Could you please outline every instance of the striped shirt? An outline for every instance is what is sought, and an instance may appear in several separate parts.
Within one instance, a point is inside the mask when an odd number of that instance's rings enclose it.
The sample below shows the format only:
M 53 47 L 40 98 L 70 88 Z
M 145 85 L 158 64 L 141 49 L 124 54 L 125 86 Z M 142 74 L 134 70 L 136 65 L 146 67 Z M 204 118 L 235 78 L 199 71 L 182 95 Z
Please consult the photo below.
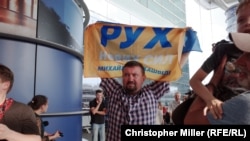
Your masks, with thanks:
M 169 83 L 165 82 L 161 82 L 155 81 L 151 83 L 144 86 L 141 90 L 139 94 L 135 95 L 131 95 L 127 94 L 120 83 L 114 79 L 106 78 L 101 80 L 100 86 L 103 90 L 105 95 L 108 99 L 108 109 L 107 107 L 108 115 L 107 141 L 121 141 L 121 125 L 151 125 L 155 124 L 156 113 L 158 106 L 158 100 L 167 92 L 169 92 Z

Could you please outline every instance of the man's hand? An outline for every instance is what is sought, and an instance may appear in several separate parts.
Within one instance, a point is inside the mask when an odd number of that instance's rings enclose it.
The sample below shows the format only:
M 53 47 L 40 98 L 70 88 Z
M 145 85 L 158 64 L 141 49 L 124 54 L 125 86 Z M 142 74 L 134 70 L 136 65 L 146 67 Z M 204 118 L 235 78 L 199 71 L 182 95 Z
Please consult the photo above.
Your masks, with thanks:
M 0 124 L 0 139 L 6 139 L 8 135 L 9 131 L 10 132 L 9 128 L 5 125 L 4 124 Z

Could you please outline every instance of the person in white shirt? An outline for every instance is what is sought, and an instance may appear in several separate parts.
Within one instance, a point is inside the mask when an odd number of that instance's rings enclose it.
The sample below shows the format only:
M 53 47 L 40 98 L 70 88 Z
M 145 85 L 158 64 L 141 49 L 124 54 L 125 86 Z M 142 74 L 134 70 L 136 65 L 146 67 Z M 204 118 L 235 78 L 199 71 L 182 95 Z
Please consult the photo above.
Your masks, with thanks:
M 172 118 L 172 113 L 178 105 L 180 105 L 183 101 L 181 99 L 181 93 L 178 91 L 177 91 L 174 96 L 175 99 L 170 103 L 168 107 L 168 110 L 170 114 L 171 119 L 170 117 L 170 123 L 173 123 Z
M 158 102 L 158 107 L 156 116 L 156 120 L 155 124 L 158 125 L 163 125 L 164 124 L 163 111 L 163 106 L 161 102 Z

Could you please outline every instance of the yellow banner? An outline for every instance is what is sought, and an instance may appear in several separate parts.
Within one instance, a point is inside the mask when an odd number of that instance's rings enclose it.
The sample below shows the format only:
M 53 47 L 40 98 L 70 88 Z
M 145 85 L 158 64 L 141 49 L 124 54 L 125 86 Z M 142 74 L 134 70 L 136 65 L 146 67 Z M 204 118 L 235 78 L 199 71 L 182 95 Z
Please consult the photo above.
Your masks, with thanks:
M 122 77 L 122 67 L 127 61 L 131 60 L 135 60 L 141 62 L 145 66 L 146 74 L 147 78 L 154 80 L 163 81 L 173 81 L 178 79 L 181 75 L 181 69 L 179 63 L 182 53 L 184 45 L 185 39 L 185 35 L 188 28 L 171 28 L 155 27 L 139 26 L 120 24 L 101 22 L 97 22 L 97 23 L 89 25 L 86 29 L 84 33 L 84 77 L 96 77 L 107 78 Z

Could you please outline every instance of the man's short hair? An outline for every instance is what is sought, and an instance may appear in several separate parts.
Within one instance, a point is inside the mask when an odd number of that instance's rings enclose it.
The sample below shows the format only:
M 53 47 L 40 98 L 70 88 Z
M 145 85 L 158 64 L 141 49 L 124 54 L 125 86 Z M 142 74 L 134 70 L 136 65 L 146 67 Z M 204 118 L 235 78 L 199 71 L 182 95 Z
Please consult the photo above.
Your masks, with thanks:
M 100 89 L 97 89 L 96 92 L 96 94 L 104 92 Z
M 123 72 L 124 68 L 129 67 L 133 67 L 137 66 L 141 68 L 142 72 L 142 74 L 145 74 L 145 68 L 144 67 L 140 62 L 136 61 L 129 61 L 123 66 L 122 70 Z
M 9 89 L 8 89 L 7 93 L 11 90 L 14 82 L 14 75 L 12 71 L 6 66 L 2 64 L 0 64 L 0 77 L 3 82 L 9 81 L 10 83 Z

